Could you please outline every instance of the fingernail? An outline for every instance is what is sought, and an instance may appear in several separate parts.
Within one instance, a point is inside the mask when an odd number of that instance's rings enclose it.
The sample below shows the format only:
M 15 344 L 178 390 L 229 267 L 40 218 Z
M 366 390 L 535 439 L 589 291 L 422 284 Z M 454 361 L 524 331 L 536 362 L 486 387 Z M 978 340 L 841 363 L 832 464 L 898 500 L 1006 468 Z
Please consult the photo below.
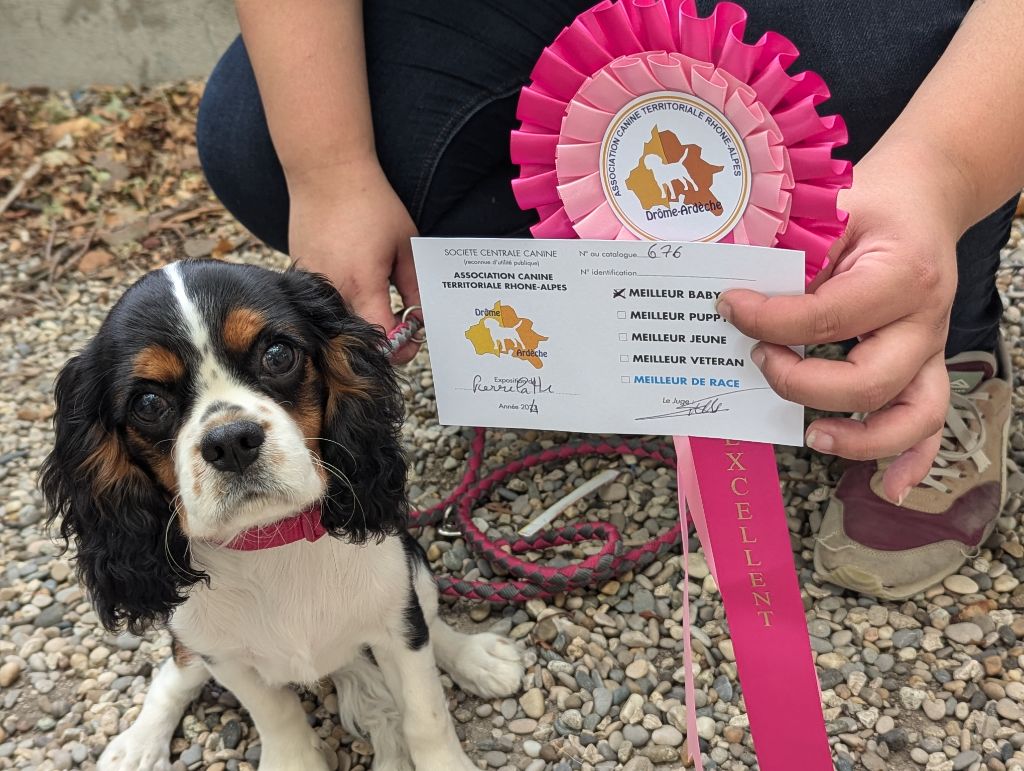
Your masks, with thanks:
M 727 321 L 731 321 L 732 309 L 730 305 L 721 298 L 715 302 L 715 311 Z
M 910 492 L 912 488 L 908 486 L 901 491 L 897 498 L 896 505 L 898 506 L 902 506 L 905 499 Z
M 763 365 L 766 358 L 766 354 L 762 347 L 758 344 L 753 347 L 750 354 L 751 359 L 756 366 L 760 369 Z
M 828 453 L 832 451 L 834 444 L 834 438 L 829 434 L 816 430 L 811 430 L 806 437 L 806 444 L 813 449 L 819 452 Z

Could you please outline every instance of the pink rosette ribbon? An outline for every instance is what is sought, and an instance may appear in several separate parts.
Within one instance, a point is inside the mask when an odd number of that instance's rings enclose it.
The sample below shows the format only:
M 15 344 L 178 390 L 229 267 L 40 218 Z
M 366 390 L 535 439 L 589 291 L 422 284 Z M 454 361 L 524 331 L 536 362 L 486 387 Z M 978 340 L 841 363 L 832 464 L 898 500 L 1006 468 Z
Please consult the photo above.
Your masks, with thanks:
M 822 79 L 812 72 L 787 73 L 799 54 L 789 39 L 770 31 L 753 45 L 742 41 L 748 15 L 737 4 L 720 3 L 708 17 L 699 17 L 693 0 L 604 0 L 575 19 L 541 55 L 518 102 L 519 129 L 511 134 L 511 157 L 521 170 L 512 187 L 520 207 L 538 211 L 539 221 L 531 230 L 536 238 L 702 240 L 803 250 L 808 284 L 827 264 L 829 248 L 845 229 L 846 217 L 836 206 L 838 191 L 851 185 L 852 164 L 832 158 L 834 149 L 847 141 L 846 125 L 839 116 L 821 116 L 816 109 L 830 94 Z M 760 767 L 766 771 L 832 769 L 832 765 L 772 446 L 750 442 L 676 437 L 681 490 L 680 515 L 685 529 L 690 516 L 722 595 Z M 613 158 L 626 156 L 624 130 L 648 111 L 672 108 L 697 117 L 697 133 L 710 125 L 730 159 L 718 163 L 702 158 L 703 143 L 654 126 L 640 151 L 631 153 L 626 167 L 612 167 Z M 698 748 L 688 596 L 683 590 L 688 747 L 697 769 L 703 768 Z M 679 201 L 691 211 L 716 213 L 722 219 L 697 232 L 646 225 Z M 643 203 L 645 218 L 633 216 L 622 205 L 624 187 Z M 712 179 L 726 191 L 725 201 L 709 195 Z
M 606 0 L 581 15 L 542 53 L 520 98 L 517 115 L 522 122 L 511 138 L 511 158 L 522 170 L 512 185 L 520 207 L 537 210 L 541 221 L 531 229 L 536 238 L 635 239 L 639 237 L 616 216 L 602 187 L 600 164 L 601 146 L 606 129 L 620 109 L 646 94 L 664 92 L 691 95 L 724 116 L 739 135 L 749 160 L 751 182 L 747 207 L 732 229 L 711 240 L 795 249 L 805 252 L 808 282 L 827 264 L 827 251 L 845 227 L 845 214 L 836 209 L 837 192 L 851 184 L 851 163 L 832 158 L 833 150 L 847 141 L 846 125 L 839 116 L 819 116 L 816 107 L 830 95 L 821 77 L 809 71 L 791 75 L 785 70 L 797 59 L 797 50 L 787 38 L 769 31 L 754 45 L 742 42 L 747 12 L 733 3 L 721 3 L 708 18 L 698 17 L 693 0 Z

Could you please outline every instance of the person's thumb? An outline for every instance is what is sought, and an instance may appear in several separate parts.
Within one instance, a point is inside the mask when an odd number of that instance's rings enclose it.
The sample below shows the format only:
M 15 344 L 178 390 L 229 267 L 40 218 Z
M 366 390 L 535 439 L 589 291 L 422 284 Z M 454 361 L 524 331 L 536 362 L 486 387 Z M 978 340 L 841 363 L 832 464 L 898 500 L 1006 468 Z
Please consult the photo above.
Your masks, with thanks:
M 403 307 L 408 308 L 420 305 L 420 295 L 414 265 L 411 242 L 406 238 L 399 247 L 392 278 L 396 288 L 403 301 Z M 395 352 L 393 362 L 397 364 L 406 363 L 414 357 L 419 348 L 419 344 L 410 339 L 401 349 Z M 422 312 L 415 312 L 416 317 L 422 322 Z
M 392 279 L 403 301 L 404 308 L 420 304 L 420 296 L 413 258 L 411 242 L 406 238 L 399 247 Z

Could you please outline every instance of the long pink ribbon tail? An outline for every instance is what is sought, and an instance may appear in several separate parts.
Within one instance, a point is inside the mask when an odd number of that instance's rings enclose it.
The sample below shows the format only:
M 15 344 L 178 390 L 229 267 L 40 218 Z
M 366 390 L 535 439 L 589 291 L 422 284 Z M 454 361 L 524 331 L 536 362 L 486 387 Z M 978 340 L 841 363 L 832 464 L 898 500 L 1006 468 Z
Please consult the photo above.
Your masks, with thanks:
M 688 510 L 722 596 L 758 761 L 762 771 L 829 771 L 833 769 L 820 701 L 820 689 L 813 663 L 804 611 L 800 595 L 772 445 L 719 439 L 675 437 L 679 478 L 684 494 L 680 496 L 680 514 L 685 528 Z M 689 571 L 684 555 L 683 617 L 688 731 L 687 744 L 698 771 L 702 771 L 695 710 L 688 595 Z

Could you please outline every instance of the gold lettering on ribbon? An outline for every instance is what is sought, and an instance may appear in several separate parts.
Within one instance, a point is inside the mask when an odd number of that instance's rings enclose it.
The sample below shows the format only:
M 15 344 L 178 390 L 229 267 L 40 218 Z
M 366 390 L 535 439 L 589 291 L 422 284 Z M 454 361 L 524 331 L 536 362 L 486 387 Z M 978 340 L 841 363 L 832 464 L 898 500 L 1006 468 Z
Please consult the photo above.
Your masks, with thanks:
M 756 533 L 755 517 L 749 500 L 734 500 L 739 542 L 750 548 L 743 548 L 745 566 L 748 570 L 751 592 L 752 610 L 760 619 L 764 628 L 771 628 L 773 624 L 772 594 L 769 588 L 766 574 L 758 568 L 764 565 L 757 552 L 758 539 Z M 727 451 L 723 454 L 728 465 L 727 471 L 730 476 L 729 488 L 733 496 L 739 499 L 747 498 L 750 494 L 749 478 L 742 473 L 747 470 L 743 463 L 743 451 Z M 724 440 L 725 447 L 734 447 L 740 445 L 740 440 Z

